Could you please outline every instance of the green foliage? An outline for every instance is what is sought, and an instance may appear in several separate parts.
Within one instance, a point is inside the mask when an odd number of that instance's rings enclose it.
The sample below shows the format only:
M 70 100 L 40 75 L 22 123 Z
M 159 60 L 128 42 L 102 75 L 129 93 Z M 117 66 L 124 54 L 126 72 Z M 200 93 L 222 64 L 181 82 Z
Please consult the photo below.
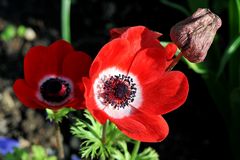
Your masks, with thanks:
M 128 146 L 128 142 L 131 143 L 133 142 L 127 137 L 119 131 L 115 125 L 107 121 L 106 138 L 105 142 L 102 141 L 103 126 L 94 119 L 88 111 L 84 111 L 84 115 L 87 121 L 76 119 L 75 125 L 71 127 L 71 133 L 82 141 L 80 148 L 80 154 L 82 158 L 91 159 L 98 159 L 103 160 L 107 159 L 114 160 L 130 160 L 132 155 L 129 153 Z M 149 148 L 147 148 L 141 153 L 137 155 L 136 160 L 158 160 L 158 154 L 153 149 Z
M 190 12 L 183 6 L 177 3 L 167 0 L 160 0 L 161 3 L 173 8 L 181 12 L 187 16 L 191 15 L 190 14 Z
M 223 56 L 222 57 L 218 72 L 217 77 L 218 77 L 222 74 L 227 63 L 231 58 L 233 56 L 239 52 L 236 52 L 240 45 L 240 37 L 236 37 L 236 39 L 231 43 L 230 44 L 226 49 Z
M 187 1 L 189 6 L 191 10 L 191 13 L 195 12 L 198 8 L 208 8 L 208 6 L 209 0 L 189 0 Z
M 16 148 L 15 148 L 13 153 L 10 153 L 6 154 L 6 156 L 2 159 L 5 160 L 17 160 L 15 159 L 24 160 L 29 160 L 30 158 L 29 154 L 24 149 Z
M 144 152 L 141 152 L 141 153 L 137 155 L 136 160 L 159 160 L 159 156 L 155 150 L 150 147 L 147 148 L 142 151 Z
M 119 160 L 130 160 L 131 158 L 131 156 L 129 152 L 128 151 L 127 143 L 124 141 L 120 142 L 119 142 L 117 147 L 112 150 L 112 155 L 110 156 L 114 159 Z
M 64 117 L 67 117 L 67 114 L 72 111 L 74 111 L 74 109 L 70 108 L 64 108 L 60 109 L 56 111 L 54 111 L 50 109 L 46 109 L 47 115 L 47 119 L 51 120 L 49 121 L 54 121 L 56 123 L 60 123 Z
M 228 3 L 229 7 L 228 9 L 229 15 L 229 28 L 230 40 L 231 40 L 237 36 L 238 34 L 235 33 L 240 33 L 240 0 L 229 0 L 229 5 Z
M 194 1 L 192 0 L 188 0 L 188 6 L 193 12 L 198 8 L 204 7 L 209 8 L 215 13 L 218 13 L 222 20 L 223 26 L 220 30 L 224 29 L 225 34 L 221 34 L 224 32 L 218 32 L 206 58 L 205 62 L 199 64 L 195 64 L 191 63 L 184 59 L 184 62 L 195 72 L 201 75 L 205 81 L 209 90 L 209 92 L 216 104 L 225 121 L 226 127 L 228 130 L 231 149 L 233 156 L 228 159 L 240 160 L 239 149 L 240 151 L 240 124 L 239 126 L 240 118 L 240 106 L 240 62 L 240 35 L 240 0 L 231 0 L 227 1 L 223 0 L 214 0 L 210 2 L 209 0 L 198 0 Z M 224 16 L 227 12 L 228 17 Z M 228 27 L 227 25 L 228 20 Z
M 117 148 L 113 149 L 112 151 L 111 158 L 115 160 L 131 160 L 131 156 L 128 151 L 128 147 L 126 142 L 124 141 L 123 141 L 119 143 L 118 144 Z M 159 156 L 155 150 L 150 147 L 147 147 L 149 148 L 145 148 L 140 154 L 139 152 L 135 159 L 136 160 L 159 160 Z
M 199 74 L 206 74 L 208 71 L 207 67 L 201 63 L 198 64 L 189 62 L 188 60 L 183 57 L 182 56 L 182 60 L 187 64 L 187 66 L 195 72 Z
M 240 158 L 239 150 L 240 150 L 240 131 L 240 124 L 239 126 L 240 118 L 240 86 L 239 88 L 235 88 L 231 93 L 230 96 L 231 108 L 232 110 L 230 132 L 231 139 L 230 140 L 232 148 L 230 149 L 233 151 L 234 157 L 237 160 L 239 160 Z
M 7 25 L 3 31 L 0 36 L 1 39 L 5 41 L 9 41 L 10 40 L 16 36 L 16 27 L 13 25 Z
M 27 30 L 25 26 L 21 25 L 17 28 L 17 35 L 22 38 L 25 36 L 26 30 Z
M 229 29 L 228 34 L 222 35 L 218 32 L 217 36 L 212 46 L 209 51 L 206 62 L 198 64 L 193 64 L 185 60 L 184 61 L 191 69 L 202 76 L 206 83 L 210 93 L 213 99 L 217 105 L 221 114 L 224 117 L 230 137 L 229 138 L 231 146 L 231 150 L 233 151 L 233 157 L 230 158 L 238 160 L 240 159 L 240 155 L 238 151 L 240 150 L 240 137 L 239 139 L 240 131 L 239 122 L 240 108 L 239 110 L 240 103 L 239 99 L 240 95 L 240 62 L 240 48 L 239 50 L 240 43 L 240 39 L 239 35 L 240 31 L 240 0 L 231 0 L 227 1 L 221 0 L 213 0 L 211 3 L 214 8 L 219 7 L 216 11 L 221 15 L 226 9 L 228 13 Z M 188 0 L 188 4 L 192 11 L 203 6 L 211 9 L 210 6 L 209 1 L 194 1 Z M 219 39 L 225 39 L 224 44 L 220 43 L 224 41 L 219 41 Z M 223 26 L 226 25 L 226 20 L 223 20 Z M 225 37 L 227 35 L 230 37 Z
M 48 157 L 46 153 L 46 152 L 43 147 L 38 145 L 34 145 L 33 147 L 32 145 L 32 160 L 57 160 L 57 158 L 53 156 Z
M 230 0 L 229 3 L 228 13 L 229 17 L 229 37 L 230 41 L 232 41 L 237 37 L 239 36 L 240 30 L 240 0 Z M 239 55 L 240 49 L 237 49 L 235 52 L 239 54 L 232 54 L 232 56 L 230 57 L 228 65 L 229 65 L 229 86 L 231 90 L 236 88 L 239 87 L 240 79 L 239 72 L 240 68 L 239 64 L 240 54 Z
M 219 14 L 226 10 L 228 6 L 228 4 L 229 2 L 225 0 L 215 0 L 210 2 L 213 4 L 211 6 L 213 7 L 210 9 L 214 10 L 217 14 Z
M 85 122 L 78 119 L 77 119 L 75 124 L 71 129 L 72 134 L 79 138 L 83 141 L 80 148 L 80 152 L 82 156 L 82 158 L 90 158 L 92 159 L 98 157 L 102 157 L 102 159 L 106 159 L 109 155 L 109 150 L 108 146 L 103 145 L 101 141 L 101 134 L 102 129 L 101 124 L 97 123 L 90 114 L 86 111 L 84 115 L 90 122 L 88 123 Z
M 22 38 L 23 38 L 26 32 L 26 27 L 22 25 L 21 25 L 18 27 L 11 24 L 10 24 L 6 26 L 0 35 L 0 39 L 4 41 L 9 41 L 13 39 L 14 37 L 18 36 Z
M 103 160 L 107 159 L 114 160 L 130 160 L 132 155 L 129 153 L 128 146 L 128 142 L 131 143 L 133 142 L 127 137 L 119 131 L 115 125 L 107 121 L 106 138 L 105 142 L 102 141 L 103 126 L 94 119 L 88 111 L 84 111 L 85 120 L 76 119 L 76 123 L 71 128 L 71 133 L 82 141 L 80 148 L 80 154 L 82 158 L 91 159 L 98 159 Z M 158 154 L 151 148 L 146 148 L 143 152 L 137 155 L 136 160 L 158 160 Z
M 77 119 L 75 125 L 71 127 L 71 131 L 73 135 L 81 139 L 82 142 L 80 148 L 80 153 L 83 159 L 84 158 L 88 158 L 93 159 L 100 158 L 101 160 L 110 159 L 113 152 L 115 152 L 117 146 L 121 145 L 124 141 L 129 141 L 129 138 L 128 138 L 119 131 L 114 124 L 107 122 L 106 137 L 105 142 L 102 141 L 103 126 L 94 119 L 88 111 L 85 111 L 84 115 L 87 121 L 87 122 Z
M 9 153 L 2 159 L 5 160 L 56 160 L 58 159 L 54 156 L 48 156 L 45 150 L 42 146 L 37 145 L 33 145 L 31 148 L 31 152 L 30 153 L 25 149 L 15 148 L 14 152 L 13 153 Z

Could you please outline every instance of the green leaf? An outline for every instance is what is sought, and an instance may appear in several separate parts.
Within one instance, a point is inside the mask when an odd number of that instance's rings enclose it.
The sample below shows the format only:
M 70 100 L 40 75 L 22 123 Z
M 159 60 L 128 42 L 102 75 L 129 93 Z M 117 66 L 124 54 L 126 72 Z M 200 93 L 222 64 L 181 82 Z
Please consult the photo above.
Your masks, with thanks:
M 45 150 L 42 146 L 38 145 L 33 145 L 31 148 L 31 153 L 28 153 L 25 149 L 19 148 L 15 148 L 13 153 L 9 153 L 2 159 L 5 160 L 57 160 L 57 157 L 55 156 L 49 156 L 49 158 Z
M 136 158 L 136 160 L 159 160 L 159 156 L 157 152 L 153 149 L 150 147 L 147 148 L 143 150 L 144 151 L 139 154 L 138 155 Z
M 160 0 L 160 2 L 166 5 L 179 11 L 187 16 L 191 15 L 189 11 L 183 6 L 174 2 L 172 2 L 168 0 Z
M 111 154 L 111 158 L 118 160 L 130 160 L 131 158 L 131 156 L 128 150 L 127 144 L 126 141 L 122 141 L 120 142 L 119 142 L 117 147 L 113 149 Z
M 19 148 L 15 148 L 13 153 L 9 153 L 6 155 L 5 156 L 3 159 L 4 160 L 29 160 L 29 158 L 30 158 L 28 153 L 23 149 Z
M 208 91 L 212 97 L 215 103 L 218 107 L 219 110 L 221 114 L 225 120 L 227 124 L 229 123 L 230 113 L 229 101 L 229 91 L 226 85 L 225 86 L 225 81 L 223 81 L 217 80 L 216 75 L 216 74 L 212 72 L 208 72 L 207 74 L 202 74 L 202 77 L 205 81 L 207 85 L 208 89 Z
M 29 154 L 25 152 L 23 152 L 23 154 L 21 156 L 21 160 L 29 160 Z
M 188 0 L 188 4 L 191 9 L 192 12 L 194 12 L 199 8 L 209 8 L 209 0 Z
M 26 31 L 26 27 L 22 25 L 20 25 L 17 29 L 17 35 L 22 38 L 25 36 Z
M 231 117 L 230 135 L 231 145 L 231 149 L 233 152 L 234 160 L 239 160 L 240 158 L 239 149 L 240 151 L 240 124 L 239 126 L 240 118 L 240 86 L 239 88 L 235 88 L 231 93 L 230 98 L 232 114 Z
M 231 40 L 237 35 L 240 33 L 240 0 L 229 0 L 229 9 L 228 7 L 229 14 L 229 18 L 230 40 Z
M 46 160 L 57 160 L 57 157 L 53 156 L 49 156 L 51 157 L 46 158 Z
M 227 9 L 228 7 L 228 5 L 229 1 L 223 0 L 215 0 L 210 3 L 212 3 L 211 7 L 212 6 L 211 8 L 217 13 L 221 13 Z
M 14 38 L 16 34 L 16 27 L 13 25 L 8 25 L 1 34 L 0 36 L 2 40 L 7 41 L 8 41 Z
M 227 63 L 231 58 L 233 56 L 235 55 L 233 54 L 238 54 L 238 52 L 236 52 L 240 45 L 240 36 L 238 37 L 236 37 L 236 40 L 235 38 L 231 44 L 230 42 L 230 44 L 225 51 L 220 63 L 219 69 L 217 75 L 217 77 L 220 77 L 221 73 L 222 74 Z
M 102 129 L 102 125 L 95 120 L 94 119 L 90 114 L 89 112 L 85 111 L 84 115 L 89 122 L 87 122 L 80 120 L 77 119 L 75 125 L 71 127 L 71 133 L 75 136 L 79 138 L 83 141 L 80 147 L 80 153 L 83 159 L 84 158 L 90 158 L 92 159 L 99 158 L 103 160 L 107 159 L 109 157 L 110 153 L 108 144 L 102 144 L 101 139 Z
M 48 120 L 53 121 L 57 123 L 61 122 L 64 117 L 67 117 L 67 114 L 72 111 L 76 111 L 74 109 L 70 108 L 64 108 L 60 109 L 56 111 L 54 111 L 50 109 L 46 109 L 47 115 L 47 119 L 50 119 Z
M 46 157 L 46 153 L 43 147 L 42 147 L 38 145 L 33 145 L 32 148 L 32 156 L 33 154 L 32 160 L 44 160 Z
M 229 9 L 228 7 L 229 15 L 229 32 L 230 30 L 229 37 L 230 41 L 234 41 L 234 38 L 235 40 L 237 35 L 239 38 L 240 28 L 240 0 L 230 0 L 229 3 Z M 233 89 L 237 87 L 240 83 L 239 70 L 240 66 L 239 64 L 240 54 L 235 54 L 233 55 L 232 55 L 230 60 L 229 61 L 229 85 L 230 89 Z M 240 52 L 239 48 L 236 52 Z
M 4 160 L 16 160 L 16 157 L 12 154 L 9 153 L 6 155 L 5 156 L 3 159 Z
M 122 142 L 118 143 L 117 149 L 116 147 L 112 152 L 111 157 L 115 160 L 130 160 L 131 158 L 131 154 L 129 153 L 127 143 L 125 141 L 120 141 Z M 143 149 L 143 152 L 139 153 L 136 158 L 135 160 L 159 160 L 159 156 L 158 154 L 155 150 L 150 147 Z
M 209 71 L 208 70 L 204 64 L 205 63 L 192 63 L 185 58 L 183 56 L 182 60 L 187 64 L 189 68 L 193 70 L 195 72 L 199 74 L 205 74 Z

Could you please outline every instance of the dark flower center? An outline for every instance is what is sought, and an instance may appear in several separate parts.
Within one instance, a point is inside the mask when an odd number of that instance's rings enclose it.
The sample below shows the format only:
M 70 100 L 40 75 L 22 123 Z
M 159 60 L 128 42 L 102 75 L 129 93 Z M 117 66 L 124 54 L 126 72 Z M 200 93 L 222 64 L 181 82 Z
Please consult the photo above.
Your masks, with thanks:
M 120 108 L 124 108 L 124 107 L 129 105 L 129 103 L 133 102 L 136 95 L 136 90 L 138 89 L 134 86 L 137 84 L 133 83 L 133 79 L 129 76 L 126 76 L 122 74 L 118 74 L 120 75 L 111 76 L 110 78 L 104 80 L 103 89 L 101 93 L 100 92 L 100 96 L 103 100 L 103 102 L 105 105 L 109 105 L 109 104 L 115 108 L 119 109 Z
M 125 83 L 120 83 L 116 85 L 114 89 L 115 93 L 115 97 L 121 99 L 125 97 L 128 93 L 129 92 L 128 87 Z
M 70 84 L 66 81 L 62 79 L 58 78 L 51 78 L 47 80 L 40 86 L 40 92 L 44 100 L 46 100 L 48 102 L 57 103 L 62 102 L 69 96 L 71 91 Z

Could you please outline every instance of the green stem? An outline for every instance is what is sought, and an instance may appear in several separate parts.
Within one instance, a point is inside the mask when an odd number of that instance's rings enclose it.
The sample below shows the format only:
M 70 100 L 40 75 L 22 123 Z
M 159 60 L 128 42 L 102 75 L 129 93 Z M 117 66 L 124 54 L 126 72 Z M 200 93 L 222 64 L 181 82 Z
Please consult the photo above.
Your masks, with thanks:
M 239 0 L 235 0 L 236 5 L 237 9 L 238 17 L 237 23 L 238 21 L 238 29 L 237 30 L 239 34 L 240 32 L 240 1 Z
M 108 124 L 108 120 L 103 126 L 102 133 L 102 143 L 105 144 L 106 140 L 106 132 Z
M 70 25 L 70 14 L 71 4 L 71 0 L 61 0 L 61 26 L 62 38 L 67 41 L 70 42 L 71 42 L 71 38 Z
M 222 57 L 218 71 L 217 78 L 221 77 L 220 76 L 224 71 L 225 65 L 226 67 L 227 62 L 229 62 L 230 58 L 231 60 L 234 55 L 235 57 L 235 54 L 238 54 L 237 50 L 240 46 L 240 37 L 236 37 L 233 42 L 230 43 L 230 44 L 224 52 Z
M 56 139 L 58 150 L 58 159 L 60 160 L 64 160 L 64 152 L 63 141 L 61 132 L 60 128 L 59 123 L 56 123 Z
M 135 160 L 137 156 L 140 146 L 141 142 L 139 141 L 135 141 L 134 147 L 131 155 L 131 159 L 129 160 Z
M 179 61 L 183 55 L 183 52 L 180 52 L 172 62 L 168 67 L 166 70 L 167 71 L 171 71 L 174 67 Z

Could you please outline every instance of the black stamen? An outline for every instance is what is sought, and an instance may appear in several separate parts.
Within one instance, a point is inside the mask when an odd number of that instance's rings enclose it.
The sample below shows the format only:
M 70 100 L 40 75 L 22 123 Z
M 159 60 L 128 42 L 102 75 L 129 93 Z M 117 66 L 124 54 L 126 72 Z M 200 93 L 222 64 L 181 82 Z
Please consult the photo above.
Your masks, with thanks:
M 122 108 L 123 108 L 133 102 L 136 95 L 137 88 L 135 83 L 133 83 L 133 79 L 129 76 L 126 76 L 122 74 L 118 74 L 120 75 L 115 75 L 105 79 L 106 78 L 102 79 L 103 85 L 99 91 L 99 96 L 103 98 L 102 103 L 106 105 L 110 105 L 117 109 Z
M 70 95 L 71 89 L 69 83 L 68 84 L 65 80 L 58 78 L 51 78 L 47 80 L 41 85 L 40 90 L 41 95 L 45 101 L 46 100 L 47 102 L 58 103 L 62 102 Z
M 123 83 L 118 83 L 120 84 L 117 84 L 114 90 L 115 90 L 115 94 L 116 98 L 123 99 L 121 98 L 125 98 L 124 97 L 128 92 L 128 86 L 127 85 Z

